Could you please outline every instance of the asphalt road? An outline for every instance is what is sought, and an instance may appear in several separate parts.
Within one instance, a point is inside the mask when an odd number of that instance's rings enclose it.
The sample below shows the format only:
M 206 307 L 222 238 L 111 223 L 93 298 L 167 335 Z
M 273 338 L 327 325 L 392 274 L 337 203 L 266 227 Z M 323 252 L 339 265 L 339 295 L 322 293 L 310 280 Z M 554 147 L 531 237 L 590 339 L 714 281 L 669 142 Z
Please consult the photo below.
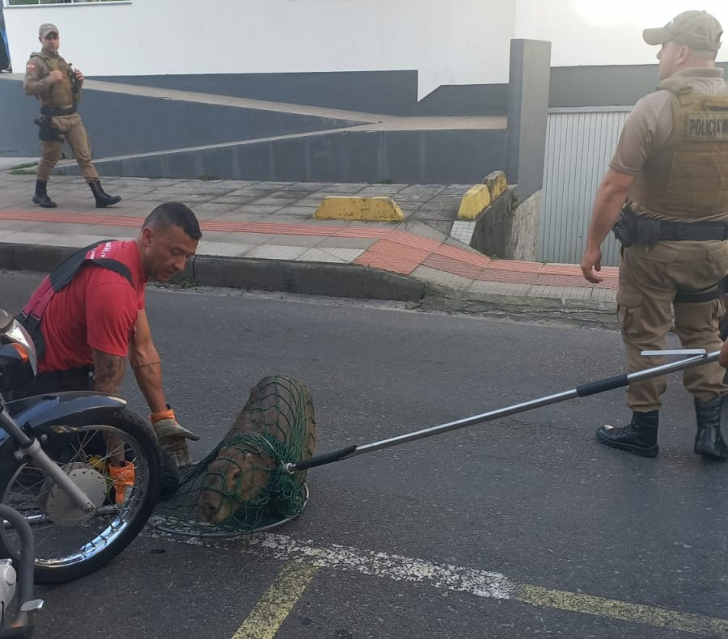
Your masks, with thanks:
M 658 457 L 652 461 L 602 447 L 594 438 L 595 427 L 628 419 L 620 390 L 535 410 L 309 471 L 310 504 L 301 517 L 263 537 L 203 542 L 167 537 L 149 528 L 119 558 L 89 578 L 41 591 L 46 603 L 35 637 L 240 639 L 247 638 L 513 638 L 546 636 L 586 639 L 728 636 L 726 534 L 728 466 L 706 462 L 692 453 L 694 422 L 691 399 L 673 375 L 665 399 Z M 623 371 L 621 338 L 614 332 L 411 312 L 391 304 L 365 305 L 336 300 L 243 294 L 217 290 L 151 290 L 147 306 L 156 343 L 162 355 L 168 396 L 182 424 L 202 435 L 192 451 L 200 458 L 222 438 L 255 382 L 266 374 L 283 373 L 299 378 L 312 390 L 319 428 L 318 453 L 366 443 L 551 394 Z M 0 273 L 0 306 L 16 311 L 38 280 L 38 276 Z M 139 394 L 128 382 L 125 388 L 132 408 L 146 414 Z

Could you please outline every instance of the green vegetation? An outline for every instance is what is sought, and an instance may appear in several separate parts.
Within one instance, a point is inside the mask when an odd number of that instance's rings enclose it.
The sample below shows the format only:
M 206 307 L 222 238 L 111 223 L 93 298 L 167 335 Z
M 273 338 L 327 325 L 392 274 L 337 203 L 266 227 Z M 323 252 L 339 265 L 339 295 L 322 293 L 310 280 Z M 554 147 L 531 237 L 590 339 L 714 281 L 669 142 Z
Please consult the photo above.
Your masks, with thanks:
M 36 162 L 21 164 L 11 167 L 9 171 L 11 175 L 31 175 L 35 173 Z

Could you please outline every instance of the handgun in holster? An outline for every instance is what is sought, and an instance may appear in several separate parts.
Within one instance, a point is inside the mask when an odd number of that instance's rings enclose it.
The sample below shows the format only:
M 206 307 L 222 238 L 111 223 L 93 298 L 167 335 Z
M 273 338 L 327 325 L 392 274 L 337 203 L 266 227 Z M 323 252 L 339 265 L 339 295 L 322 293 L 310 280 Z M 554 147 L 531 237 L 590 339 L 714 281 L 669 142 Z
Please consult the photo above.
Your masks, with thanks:
M 637 245 L 647 247 L 651 247 L 658 243 L 661 239 L 661 222 L 655 219 L 642 216 L 637 216 L 632 210 L 628 202 L 622 209 L 613 229 L 615 236 L 621 243 L 623 248 L 628 248 L 633 245 Z
M 622 209 L 617 220 L 612 229 L 616 238 L 621 244 L 623 248 L 629 248 L 635 243 L 637 234 L 637 217 L 631 209 L 629 204 L 625 204 Z
M 39 127 L 39 140 L 46 142 L 58 142 L 63 140 L 61 132 L 57 129 L 53 127 L 51 114 L 41 113 L 34 121 Z

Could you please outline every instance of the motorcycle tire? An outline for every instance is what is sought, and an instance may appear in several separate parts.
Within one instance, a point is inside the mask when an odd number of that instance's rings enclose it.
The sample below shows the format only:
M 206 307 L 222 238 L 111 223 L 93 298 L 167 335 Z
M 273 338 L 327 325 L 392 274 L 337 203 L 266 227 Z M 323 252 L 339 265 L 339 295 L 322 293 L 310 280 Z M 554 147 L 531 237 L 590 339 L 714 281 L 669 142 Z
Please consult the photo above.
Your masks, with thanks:
M 156 503 L 160 485 L 160 450 L 151 427 L 139 416 L 126 409 L 118 409 L 99 419 L 89 419 L 89 424 L 79 424 L 72 430 L 49 433 L 47 438 L 41 438 L 43 449 L 81 488 L 96 505 L 96 513 L 88 515 L 72 504 L 60 487 L 49 479 L 31 460 L 25 459 L 15 467 L 0 471 L 0 502 L 14 508 L 26 517 L 33 530 L 35 541 L 34 582 L 40 584 L 55 584 L 69 581 L 88 575 L 108 563 L 134 540 L 148 520 Z M 127 465 L 133 463 L 133 484 L 118 489 L 110 474 L 108 461 L 113 440 L 115 453 L 121 454 L 118 442 L 123 442 L 123 454 Z M 18 537 L 7 523 L 0 526 L 0 553 L 17 560 L 20 550 Z

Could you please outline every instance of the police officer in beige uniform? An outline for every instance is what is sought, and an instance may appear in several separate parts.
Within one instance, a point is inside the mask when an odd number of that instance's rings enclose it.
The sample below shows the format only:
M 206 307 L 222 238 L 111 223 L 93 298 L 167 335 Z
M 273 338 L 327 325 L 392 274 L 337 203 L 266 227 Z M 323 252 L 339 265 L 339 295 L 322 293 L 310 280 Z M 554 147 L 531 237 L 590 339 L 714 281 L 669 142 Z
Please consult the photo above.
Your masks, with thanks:
M 41 117 L 36 121 L 40 126 L 40 138 L 42 142 L 42 158 L 38 165 L 36 186 L 33 202 L 45 208 L 52 208 L 57 206 L 47 194 L 47 184 L 52 170 L 61 157 L 63 139 L 67 141 L 80 168 L 81 173 L 91 188 L 98 208 L 102 208 L 118 203 L 122 197 L 108 195 L 102 188 L 97 171 L 92 163 L 87 133 L 75 108 L 81 97 L 81 89 L 84 77 L 80 70 L 75 69 L 58 54 L 59 44 L 59 31 L 55 25 L 46 23 L 39 28 L 39 39 L 42 45 L 41 52 L 32 53 L 27 65 L 23 88 L 26 95 L 34 95 L 41 103 Z
M 598 189 L 581 268 L 586 279 L 598 284 L 602 257 L 600 246 L 613 226 L 623 246 L 619 270 L 618 313 L 630 372 L 664 363 L 665 359 L 641 357 L 641 350 L 663 350 L 674 317 L 675 329 L 684 347 L 716 351 L 722 346 L 717 327 L 724 310 L 720 283 L 728 271 L 728 85 L 715 62 L 722 32 L 718 19 L 704 11 L 688 11 L 680 14 L 664 27 L 644 30 L 646 44 L 659 46 L 660 89 L 638 101 L 627 120 L 608 171 Z M 627 390 L 627 403 L 633 412 L 631 422 L 624 427 L 602 426 L 596 435 L 603 444 L 652 458 L 657 454 L 658 415 L 666 385 L 665 376 L 631 384 Z M 683 384 L 694 397 L 697 424 L 694 451 L 706 458 L 727 459 L 728 448 L 720 432 L 721 407 L 728 388 L 723 382 L 725 373 L 718 362 L 685 370 Z

